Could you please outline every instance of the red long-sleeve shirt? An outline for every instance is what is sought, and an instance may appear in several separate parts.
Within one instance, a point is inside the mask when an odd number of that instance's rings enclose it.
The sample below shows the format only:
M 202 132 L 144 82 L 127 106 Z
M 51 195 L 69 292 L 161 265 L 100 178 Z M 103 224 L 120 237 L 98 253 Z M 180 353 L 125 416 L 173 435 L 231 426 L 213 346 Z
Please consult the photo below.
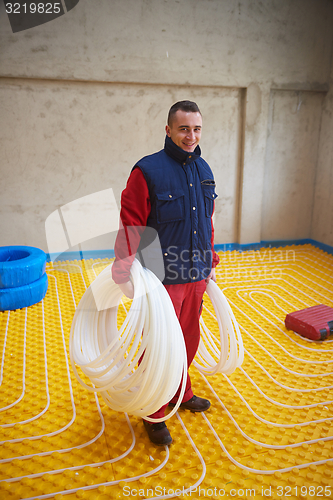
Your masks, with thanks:
M 141 235 L 147 224 L 147 221 L 151 210 L 151 206 L 148 187 L 143 174 L 139 168 L 135 168 L 130 175 L 126 187 L 121 196 L 120 229 L 117 236 L 114 249 L 116 258 L 112 270 L 112 276 L 114 281 L 118 284 L 127 282 L 129 279 L 130 269 L 140 242 Z M 212 226 L 212 235 L 211 242 L 213 254 L 213 258 L 212 267 L 216 267 L 219 261 L 219 257 L 214 250 L 214 231 L 213 222 L 211 222 Z

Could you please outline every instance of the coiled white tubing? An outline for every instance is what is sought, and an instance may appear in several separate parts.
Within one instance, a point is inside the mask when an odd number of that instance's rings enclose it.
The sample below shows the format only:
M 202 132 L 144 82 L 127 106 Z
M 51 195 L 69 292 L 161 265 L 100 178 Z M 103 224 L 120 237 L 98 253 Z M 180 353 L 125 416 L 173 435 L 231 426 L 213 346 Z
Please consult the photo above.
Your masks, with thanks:
M 134 299 L 124 322 L 119 331 L 117 327 L 117 313 L 122 293 L 111 277 L 111 265 L 107 266 L 98 276 L 84 294 L 76 310 L 72 323 L 69 347 L 72 368 L 80 384 L 90 391 L 99 392 L 107 405 L 113 410 L 143 417 L 150 422 L 161 422 L 171 417 L 177 411 L 185 392 L 187 368 L 187 356 L 183 335 L 169 295 L 163 285 L 153 273 L 145 268 L 135 258 L 131 270 L 131 280 L 134 286 Z M 244 353 L 241 335 L 236 321 L 229 305 L 222 292 L 211 279 L 207 286 L 207 292 L 213 304 L 220 332 L 220 340 L 213 336 L 201 319 L 202 337 L 197 354 L 200 362 L 194 361 L 194 365 L 204 374 L 212 375 L 218 372 L 229 374 L 242 364 Z M 147 416 L 155 412 L 162 406 L 170 401 L 181 383 L 182 384 L 178 401 L 172 411 L 162 418 L 154 419 Z M 89 378 L 94 386 L 88 386 L 80 376 L 75 365 L 79 366 L 84 374 Z M 238 346 L 234 331 L 233 324 L 237 332 Z M 144 353 L 141 363 L 137 366 L 139 360 Z
M 164 286 L 152 272 L 146 269 L 135 259 L 131 269 L 131 280 L 134 286 L 134 296 L 131 307 L 121 328 L 117 330 L 117 312 L 122 293 L 111 277 L 111 265 L 106 267 L 98 276 L 84 294 L 77 308 L 73 319 L 70 338 L 70 359 L 75 374 L 80 384 L 90 391 L 99 392 L 106 403 L 113 410 L 143 417 L 152 422 L 160 422 L 172 416 L 177 410 L 185 392 L 187 368 L 187 355 L 183 335 L 170 298 Z M 177 391 L 182 380 L 182 386 L 178 403 L 166 417 L 158 419 L 147 417 L 169 402 Z M 78 374 L 75 362 L 95 386 L 88 386 Z M 141 364 L 136 366 L 140 358 L 144 354 Z
M 223 293 L 215 282 L 211 280 L 207 283 L 206 291 L 212 303 L 218 324 L 220 336 L 219 341 L 210 331 L 206 326 L 202 318 L 200 318 L 201 336 L 197 356 L 200 363 L 195 360 L 192 362 L 200 372 L 207 375 L 213 375 L 219 372 L 228 375 L 234 372 L 243 363 L 244 357 L 244 350 L 242 338 L 239 327 L 232 310 L 226 298 Z

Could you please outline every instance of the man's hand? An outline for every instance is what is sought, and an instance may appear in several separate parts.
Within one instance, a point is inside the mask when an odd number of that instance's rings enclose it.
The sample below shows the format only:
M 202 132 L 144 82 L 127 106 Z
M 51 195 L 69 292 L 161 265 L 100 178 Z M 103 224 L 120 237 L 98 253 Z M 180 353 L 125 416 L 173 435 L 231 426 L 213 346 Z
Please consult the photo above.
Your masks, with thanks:
M 216 281 L 216 273 L 215 268 L 212 268 L 210 273 L 206 279 L 205 280 L 206 284 L 208 284 L 211 278 L 215 283 Z
M 134 288 L 132 283 L 129 279 L 129 281 L 124 283 L 118 284 L 119 287 L 125 296 L 130 299 L 133 299 L 134 295 Z

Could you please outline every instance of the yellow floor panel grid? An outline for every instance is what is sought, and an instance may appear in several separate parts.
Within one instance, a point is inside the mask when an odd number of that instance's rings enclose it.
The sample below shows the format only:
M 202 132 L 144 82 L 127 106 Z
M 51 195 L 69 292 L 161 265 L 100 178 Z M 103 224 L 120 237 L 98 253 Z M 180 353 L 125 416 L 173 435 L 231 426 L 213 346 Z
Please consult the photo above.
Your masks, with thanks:
M 207 378 L 191 367 L 192 385 L 196 394 L 211 400 L 211 408 L 201 415 L 181 410 L 167 422 L 174 441 L 170 447 L 157 447 L 150 443 L 140 418 L 111 411 L 100 398 L 85 390 L 77 381 L 70 365 L 68 343 L 71 324 L 75 309 L 87 287 L 110 261 L 106 259 L 54 263 L 47 266 L 49 286 L 45 300 L 26 309 L 0 313 L 1 402 L 0 500 L 8 500 L 53 498 L 57 500 L 148 498 L 184 498 L 217 500 L 223 498 L 283 498 L 294 499 L 333 498 L 333 339 L 315 343 L 285 329 L 284 318 L 289 312 L 322 303 L 333 307 L 333 256 L 310 245 L 257 250 L 219 252 L 220 263 L 217 269 L 218 284 L 228 299 L 239 324 L 245 348 L 244 364 L 229 376 L 218 374 Z M 213 333 L 219 334 L 210 299 L 205 295 L 203 319 Z M 119 322 L 125 313 L 119 307 Z

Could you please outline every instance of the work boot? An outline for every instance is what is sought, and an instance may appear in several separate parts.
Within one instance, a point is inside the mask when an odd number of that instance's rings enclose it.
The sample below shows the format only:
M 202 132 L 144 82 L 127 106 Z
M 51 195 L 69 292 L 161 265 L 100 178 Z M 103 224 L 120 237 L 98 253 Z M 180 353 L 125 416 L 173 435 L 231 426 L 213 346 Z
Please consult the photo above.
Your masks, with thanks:
M 211 404 L 209 400 L 198 397 L 194 395 L 193 396 L 193 397 L 189 400 L 180 404 L 180 408 L 189 410 L 192 412 L 200 412 L 208 410 Z M 170 406 L 175 406 L 175 404 L 173 403 L 169 403 Z
M 143 420 L 144 425 L 150 439 L 152 443 L 162 446 L 163 445 L 170 445 L 172 442 L 172 438 L 168 429 L 165 422 L 153 423 Z

